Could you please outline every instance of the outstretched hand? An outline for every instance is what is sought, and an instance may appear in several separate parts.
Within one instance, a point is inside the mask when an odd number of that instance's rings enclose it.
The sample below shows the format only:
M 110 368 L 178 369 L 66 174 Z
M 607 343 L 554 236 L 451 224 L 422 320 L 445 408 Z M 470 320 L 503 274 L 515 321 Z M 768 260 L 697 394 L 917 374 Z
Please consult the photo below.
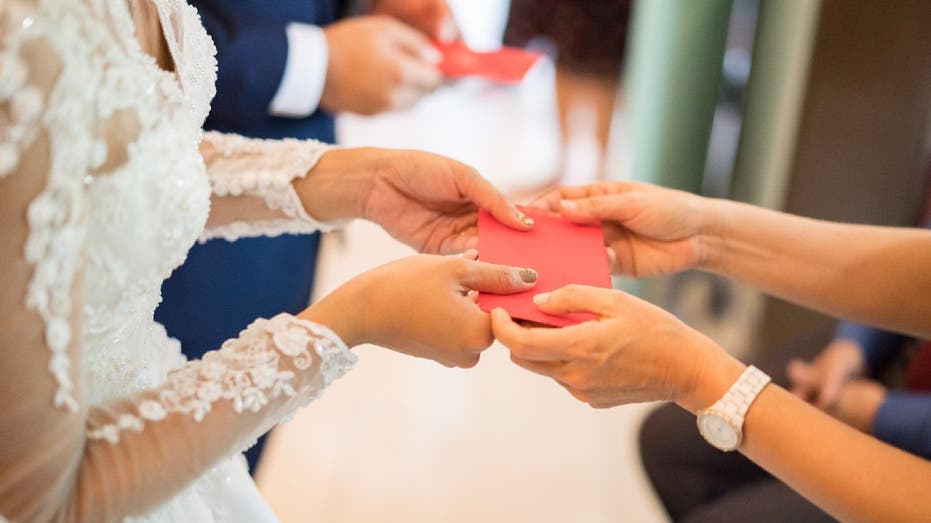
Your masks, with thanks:
M 444 254 L 457 253 L 477 247 L 477 213 L 479 208 L 484 208 L 503 224 L 518 230 L 528 230 L 534 223 L 488 181 L 481 177 L 476 170 L 462 163 L 442 156 L 418 151 L 371 149 L 339 149 L 328 152 L 305 180 L 296 185 L 308 212 L 322 220 L 362 217 L 379 224 L 391 235 L 421 252 Z
M 361 16 L 346 19 L 327 26 L 324 31 L 328 46 L 327 74 L 320 102 L 321 107 L 331 112 L 347 111 L 367 115 L 408 108 L 440 86 L 444 78 L 436 67 L 442 57 L 427 37 L 421 32 L 394 18 L 387 16 Z
M 532 288 L 537 276 L 532 269 L 511 267 L 480 262 L 464 257 L 416 255 L 390 263 L 358 276 L 304 312 L 304 317 L 329 326 L 350 346 L 366 342 L 390 348 L 409 355 L 432 359 L 446 366 L 471 367 L 477 363 L 481 354 L 493 341 L 489 315 L 480 309 L 473 298 L 473 291 L 507 294 L 526 291 Z
M 534 202 L 531 206 L 553 212 L 557 212 L 578 223 L 602 223 L 609 257 L 613 272 L 639 278 L 672 273 L 697 267 L 702 261 L 702 236 L 706 223 L 702 208 L 705 200 L 697 195 L 647 184 L 632 182 L 605 182 L 587 186 L 562 188 L 553 191 Z

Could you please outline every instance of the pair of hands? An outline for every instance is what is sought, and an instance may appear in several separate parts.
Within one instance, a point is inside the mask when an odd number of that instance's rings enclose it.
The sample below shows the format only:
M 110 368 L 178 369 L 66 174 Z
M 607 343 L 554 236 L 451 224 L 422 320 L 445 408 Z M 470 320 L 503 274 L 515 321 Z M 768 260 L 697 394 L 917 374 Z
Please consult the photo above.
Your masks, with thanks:
M 450 41 L 458 37 L 458 30 L 445 0 L 377 0 L 374 4 L 370 15 L 352 18 L 332 24 L 324 29 L 329 51 L 327 74 L 321 99 L 321 107 L 331 112 L 348 111 L 368 115 L 390 110 L 398 110 L 408 108 L 438 87 L 444 81 L 437 67 L 441 57 L 430 40 Z
M 305 311 L 301 316 L 331 327 L 349 346 L 370 342 L 415 356 L 429 358 L 448 366 L 471 367 L 477 363 L 481 352 L 493 342 L 489 316 L 476 305 L 474 292 L 515 293 L 531 289 L 536 277 L 534 270 L 477 262 L 477 208 L 485 208 L 499 221 L 517 230 L 528 230 L 534 223 L 471 166 L 431 153 L 364 148 L 360 149 L 337 149 L 327 152 L 307 176 L 293 183 L 306 210 L 320 221 L 361 218 L 380 224 L 393 237 L 426 254 L 399 260 L 360 275 Z M 465 252 L 463 257 L 439 255 Z
M 617 291 L 571 286 L 538 298 L 538 307 L 549 313 L 580 311 L 596 313 L 598 321 L 561 329 L 527 328 L 513 323 L 502 310 L 490 317 L 479 310 L 469 294 L 472 290 L 504 293 L 528 290 L 531 279 L 520 268 L 502 267 L 463 259 L 416 257 L 397 262 L 360 276 L 310 310 L 351 343 L 369 341 L 452 365 L 471 366 L 492 340 L 490 331 L 512 350 L 512 359 L 523 367 L 555 379 L 578 398 L 600 408 L 636 401 L 675 400 L 692 410 L 708 405 L 730 386 L 744 367 L 714 344 L 664 310 Z M 318 190 L 301 191 L 308 209 L 320 219 L 363 217 L 379 223 L 395 237 L 425 252 L 455 252 L 476 246 L 476 204 L 489 210 L 498 220 L 519 230 L 532 226 L 515 207 L 468 166 L 426 153 L 344 150 L 327 153 L 306 183 L 316 182 Z M 559 189 L 533 205 L 561 213 L 579 222 L 603 221 L 608 250 L 615 272 L 640 277 L 689 269 L 706 263 L 701 243 L 711 224 L 709 202 L 692 194 L 636 183 L 606 183 L 588 187 Z M 365 318 L 356 327 L 344 324 L 347 318 Z M 344 314 L 363 303 L 365 312 Z M 343 319 L 320 309 L 337 310 Z
M 587 288 L 568 288 L 538 298 L 538 304 L 545 312 L 593 312 L 600 318 L 597 322 L 555 331 L 521 328 L 500 311 L 493 313 L 494 334 L 512 350 L 512 359 L 521 366 L 556 379 L 576 397 L 600 408 L 636 401 L 675 400 L 691 411 L 707 406 L 719 398 L 742 371 L 743 365 L 726 355 L 719 347 L 663 310 L 619 292 Z M 604 183 L 586 187 L 566 188 L 552 192 L 534 204 L 539 208 L 561 213 L 579 222 L 602 221 L 610 260 L 615 272 L 638 278 L 714 266 L 718 261 L 708 244 L 717 244 L 720 215 L 715 201 L 691 194 L 638 183 Z M 795 394 L 848 424 L 868 434 L 887 390 L 881 384 L 865 378 L 865 362 L 861 349 L 850 340 L 837 339 L 810 363 L 794 359 L 786 369 Z
M 830 343 L 810 362 L 799 360 L 791 360 L 786 368 L 787 375 L 792 385 L 792 392 L 804 400 L 809 402 L 840 420 L 866 433 L 872 433 L 873 424 L 877 411 L 885 398 L 886 388 L 878 382 L 866 378 L 866 365 L 862 349 L 854 341 L 843 338 L 837 338 Z
M 525 369 L 554 379 L 578 399 L 600 409 L 633 402 L 672 400 L 693 412 L 718 400 L 745 368 L 710 340 L 666 311 L 620 291 L 578 286 L 570 286 L 535 297 L 534 302 L 546 313 L 588 312 L 596 315 L 596 320 L 560 329 L 526 327 L 516 323 L 500 308 L 491 314 L 494 335 L 511 350 L 511 360 Z M 705 267 L 712 259 L 704 242 L 715 230 L 716 213 L 714 201 L 688 193 L 634 182 L 607 182 L 583 187 L 562 188 L 545 195 L 531 206 L 559 213 L 578 223 L 602 223 L 607 251 L 613 273 L 640 278 Z

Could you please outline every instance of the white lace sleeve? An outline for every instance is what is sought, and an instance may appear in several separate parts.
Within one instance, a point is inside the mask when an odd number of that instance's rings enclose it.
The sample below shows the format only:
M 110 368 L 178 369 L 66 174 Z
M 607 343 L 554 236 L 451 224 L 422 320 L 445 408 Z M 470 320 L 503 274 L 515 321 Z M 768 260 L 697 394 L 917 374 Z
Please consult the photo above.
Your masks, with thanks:
M 325 153 L 335 147 L 315 140 L 272 140 L 254 139 L 232 134 L 205 132 L 201 149 L 213 190 L 211 216 L 199 241 L 222 237 L 230 242 L 240 237 L 259 236 L 275 236 L 288 233 L 297 234 L 331 230 L 342 226 L 344 222 L 325 223 L 317 221 L 306 212 L 292 184 L 293 180 L 305 177 Z
M 230 442 L 229 452 L 241 451 L 251 445 L 257 437 L 292 414 L 295 409 L 310 402 L 335 379 L 342 376 L 357 360 L 337 335 L 325 327 L 287 314 L 280 314 L 269 320 L 257 319 L 236 338 L 226 341 L 218 351 L 207 352 L 200 361 L 193 361 L 171 373 L 164 387 L 121 400 L 116 407 L 101 408 L 92 413 L 88 434 L 90 439 L 119 443 L 122 431 L 145 431 L 147 423 L 160 422 L 175 414 L 180 414 L 197 424 L 203 422 L 214 409 L 230 409 L 237 414 L 249 413 L 258 414 L 256 421 L 234 432 L 236 439 Z
M 90 461 L 81 469 L 80 484 L 91 489 L 78 498 L 84 502 L 79 508 L 86 517 L 78 520 L 110 521 L 129 514 L 139 514 L 169 498 L 220 460 L 251 446 L 257 437 L 291 416 L 296 409 L 317 398 L 332 381 L 345 373 L 357 360 L 339 338 L 325 327 L 282 313 L 270 320 L 258 319 L 236 338 L 226 341 L 221 348 L 171 373 L 162 387 L 117 400 L 91 410 L 88 415 L 86 455 Z

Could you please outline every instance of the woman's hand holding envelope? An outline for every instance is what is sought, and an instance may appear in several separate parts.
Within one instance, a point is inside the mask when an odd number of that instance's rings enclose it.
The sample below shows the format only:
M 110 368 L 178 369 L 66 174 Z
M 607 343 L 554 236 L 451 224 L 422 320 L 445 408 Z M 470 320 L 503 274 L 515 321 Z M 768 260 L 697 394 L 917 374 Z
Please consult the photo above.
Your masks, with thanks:
M 613 273 L 639 278 L 672 273 L 699 267 L 706 261 L 702 241 L 704 233 L 713 225 L 712 214 L 708 212 L 708 200 L 693 194 L 635 182 L 606 182 L 588 186 L 562 188 L 553 191 L 534 202 L 531 206 L 561 214 L 578 223 L 602 222 Z

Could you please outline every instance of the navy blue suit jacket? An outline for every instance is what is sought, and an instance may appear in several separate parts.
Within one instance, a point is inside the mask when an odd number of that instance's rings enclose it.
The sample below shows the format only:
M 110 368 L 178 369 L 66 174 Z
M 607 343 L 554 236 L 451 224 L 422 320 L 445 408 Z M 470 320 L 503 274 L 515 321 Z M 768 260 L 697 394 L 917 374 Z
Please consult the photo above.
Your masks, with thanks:
M 334 141 L 332 116 L 320 110 L 305 119 L 282 118 L 269 115 L 268 107 L 278 88 L 284 70 L 288 52 L 285 28 L 291 21 L 323 26 L 335 21 L 343 14 L 345 1 L 335 0 L 190 0 L 200 12 L 204 25 L 215 41 L 218 51 L 218 65 L 217 92 L 206 127 L 219 131 L 233 132 L 266 138 L 314 138 L 330 142 Z
M 288 236 L 273 238 L 250 238 L 231 243 L 221 239 L 195 245 L 184 264 L 162 285 L 163 300 L 155 315 L 171 336 L 178 338 L 188 358 L 199 358 L 207 351 L 217 349 L 227 339 L 234 337 L 257 317 L 270 317 L 281 312 L 297 313 L 307 306 L 312 287 L 319 235 Z M 218 49 L 217 93 L 205 126 L 209 129 L 263 138 L 312 138 L 328 142 L 335 141 L 333 117 L 321 110 L 304 119 L 288 119 L 268 115 L 269 105 L 277 90 L 285 68 L 288 50 L 285 28 L 292 21 L 324 26 L 336 20 L 343 12 L 343 2 L 338 0 L 192 0 Z M 256 465 L 261 445 L 246 453 L 251 465 Z

